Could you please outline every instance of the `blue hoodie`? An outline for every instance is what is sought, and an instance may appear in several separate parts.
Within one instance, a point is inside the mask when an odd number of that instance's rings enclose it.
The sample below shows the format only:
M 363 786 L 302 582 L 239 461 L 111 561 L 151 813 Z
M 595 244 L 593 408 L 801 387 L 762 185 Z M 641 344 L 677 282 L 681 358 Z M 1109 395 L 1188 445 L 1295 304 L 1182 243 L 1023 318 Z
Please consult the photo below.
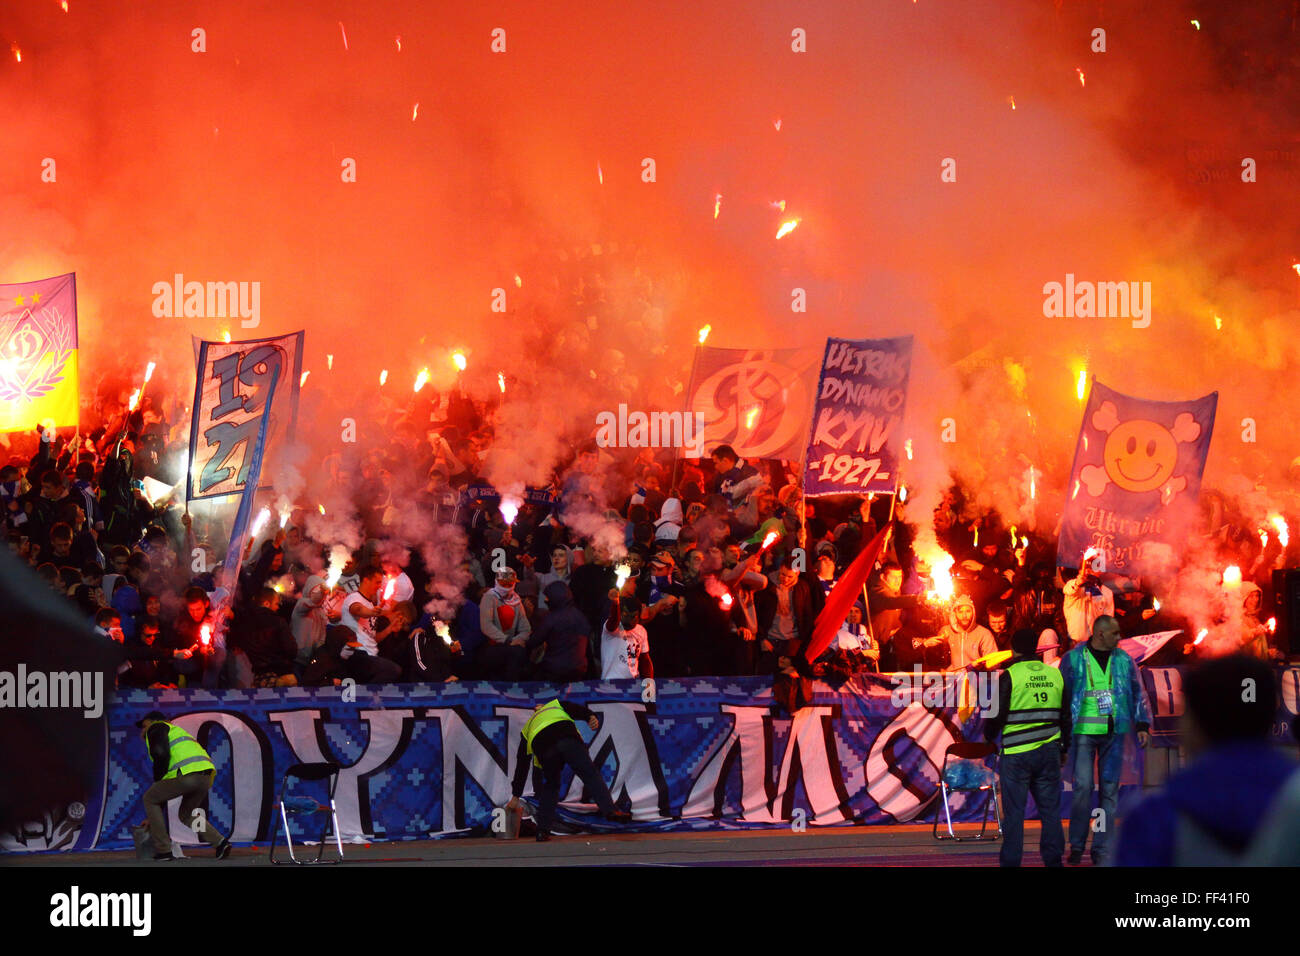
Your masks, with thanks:
M 1244 740 L 1221 745 L 1201 755 L 1185 769 L 1171 777 L 1163 789 L 1140 802 L 1124 819 L 1120 828 L 1115 866 L 1168 866 L 1187 865 L 1203 861 L 1205 849 L 1214 855 L 1239 853 L 1249 843 L 1269 807 L 1297 765 L 1280 747 L 1266 741 Z M 1188 827 L 1179 825 L 1188 821 L 1216 840 L 1206 841 Z M 1209 841 L 1219 845 L 1206 847 Z

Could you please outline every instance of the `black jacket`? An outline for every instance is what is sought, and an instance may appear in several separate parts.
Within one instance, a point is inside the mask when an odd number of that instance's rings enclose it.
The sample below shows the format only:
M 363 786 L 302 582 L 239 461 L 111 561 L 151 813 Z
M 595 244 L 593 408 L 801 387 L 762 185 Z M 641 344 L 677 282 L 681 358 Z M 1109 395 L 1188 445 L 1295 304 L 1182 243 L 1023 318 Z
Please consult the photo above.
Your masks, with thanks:
M 568 701 L 560 701 L 562 707 L 572 721 L 558 721 L 549 725 L 536 734 L 533 740 L 533 754 L 543 763 L 560 740 L 568 738 L 582 741 L 574 721 L 581 720 L 585 722 L 596 714 L 582 704 Z M 528 753 L 527 742 L 521 734 L 517 752 L 516 768 L 512 784 L 512 795 L 518 798 L 522 793 L 529 771 L 534 763 Z
M 548 675 L 562 676 L 579 675 L 574 679 L 580 679 L 586 674 L 590 633 L 590 625 L 586 617 L 575 605 L 569 588 L 563 581 L 553 581 L 544 589 L 549 609 L 537 628 L 533 629 L 526 646 L 531 650 L 545 643 L 546 650 L 541 669 Z

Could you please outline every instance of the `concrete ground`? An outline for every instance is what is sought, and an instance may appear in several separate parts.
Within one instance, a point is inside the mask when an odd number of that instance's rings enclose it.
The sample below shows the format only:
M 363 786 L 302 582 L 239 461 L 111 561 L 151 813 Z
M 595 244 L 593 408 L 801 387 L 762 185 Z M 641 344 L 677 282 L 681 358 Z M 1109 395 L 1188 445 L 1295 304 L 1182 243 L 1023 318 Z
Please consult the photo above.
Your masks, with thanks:
M 530 837 L 512 841 L 489 838 L 470 838 L 356 845 L 344 844 L 345 865 L 442 866 L 826 866 L 997 866 L 1000 841 L 966 842 L 937 842 L 926 825 L 811 828 L 805 831 L 741 831 L 607 835 L 585 834 L 558 836 L 543 844 Z M 0 865 L 85 867 L 131 865 L 185 867 L 268 866 L 268 844 L 235 848 L 227 860 L 217 864 L 208 848 L 196 849 L 183 861 L 160 864 L 138 861 L 131 850 L 0 856 Z M 1041 866 L 1037 853 L 1039 827 L 1036 821 L 1026 823 L 1024 865 Z M 959 835 L 978 833 L 978 825 L 958 826 Z M 282 844 L 276 855 L 287 859 Z M 315 847 L 299 849 L 314 856 Z M 327 859 L 334 847 L 326 846 Z

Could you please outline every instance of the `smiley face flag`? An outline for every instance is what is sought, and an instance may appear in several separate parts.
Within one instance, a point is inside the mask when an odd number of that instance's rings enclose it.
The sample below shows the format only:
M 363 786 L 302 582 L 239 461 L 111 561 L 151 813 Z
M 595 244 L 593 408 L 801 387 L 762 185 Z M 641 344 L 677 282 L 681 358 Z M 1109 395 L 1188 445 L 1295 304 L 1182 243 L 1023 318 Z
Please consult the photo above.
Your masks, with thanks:
M 1071 474 L 1057 556 L 1058 567 L 1078 567 L 1081 555 L 1089 547 L 1101 550 L 1103 570 L 1129 576 L 1158 573 L 1173 563 L 1180 543 L 1195 522 L 1197 500 L 1217 408 L 1217 392 L 1186 402 L 1155 402 L 1123 395 L 1094 380 L 1085 410 Z

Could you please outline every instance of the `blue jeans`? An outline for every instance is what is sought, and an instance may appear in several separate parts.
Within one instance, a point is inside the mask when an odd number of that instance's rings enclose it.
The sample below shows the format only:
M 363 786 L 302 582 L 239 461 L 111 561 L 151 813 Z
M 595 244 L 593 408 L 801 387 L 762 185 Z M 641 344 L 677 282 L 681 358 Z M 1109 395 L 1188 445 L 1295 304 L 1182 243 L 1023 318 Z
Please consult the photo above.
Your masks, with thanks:
M 1086 844 L 1093 806 L 1094 757 L 1099 769 L 1100 806 L 1103 813 L 1100 828 L 1094 833 L 1092 851 L 1094 863 L 1104 862 L 1107 837 L 1117 824 L 1116 815 L 1124 746 L 1123 736 L 1112 734 L 1099 735 L 1075 734 L 1073 738 L 1074 757 L 1073 761 L 1072 800 L 1069 831 L 1070 849 L 1082 852 Z
M 1032 791 L 1042 825 L 1039 850 L 1045 866 L 1062 866 L 1064 842 L 1060 811 L 1060 746 L 1058 741 L 1051 741 L 1030 751 L 1002 755 L 1000 763 L 1003 839 L 999 861 L 1002 866 L 1015 867 L 1021 865 L 1023 849 L 1023 830 L 1028 794 Z

